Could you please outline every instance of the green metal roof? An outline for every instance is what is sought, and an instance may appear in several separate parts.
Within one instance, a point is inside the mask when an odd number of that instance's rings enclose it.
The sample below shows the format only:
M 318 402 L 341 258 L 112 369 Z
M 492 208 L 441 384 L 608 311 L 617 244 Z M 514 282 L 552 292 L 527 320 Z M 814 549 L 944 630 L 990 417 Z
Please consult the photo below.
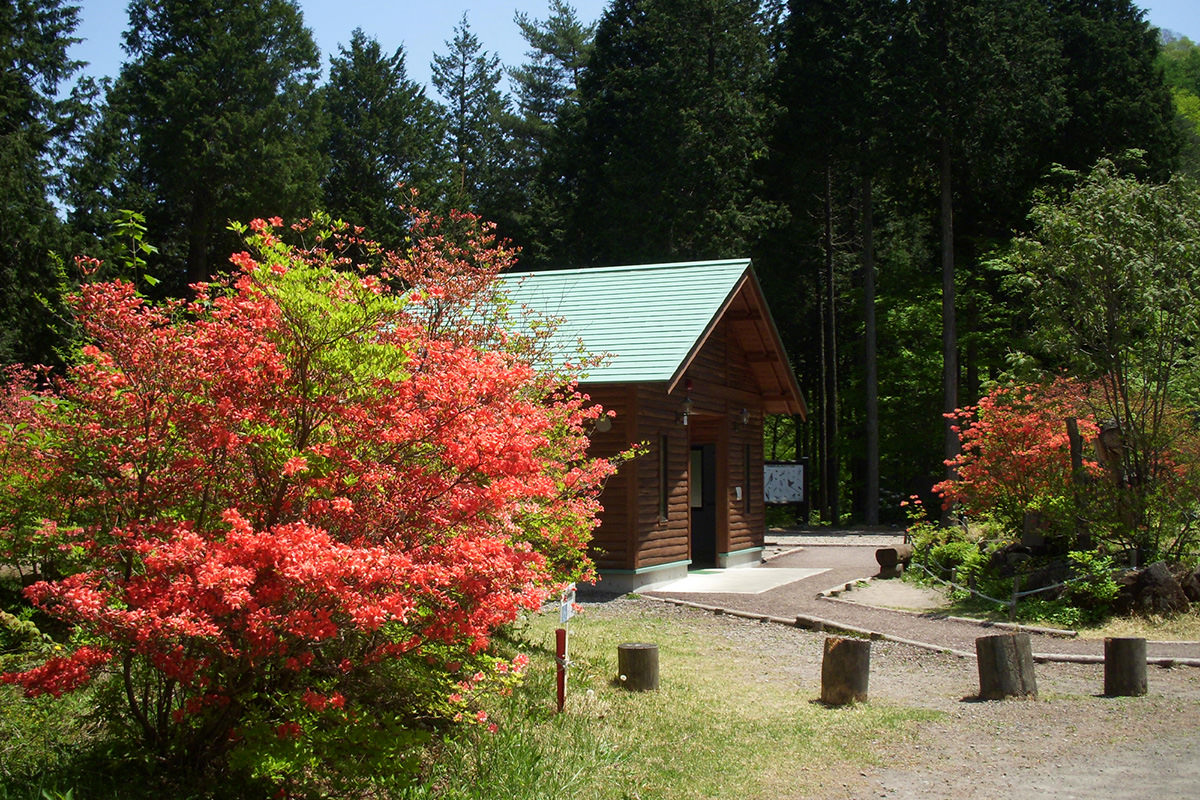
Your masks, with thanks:
M 599 383 L 671 381 L 750 269 L 750 259 L 728 260 L 605 267 L 518 273 L 502 276 L 502 289 L 518 307 L 525 307 L 539 315 L 561 319 L 552 343 L 564 359 L 573 356 L 580 341 L 588 352 L 609 354 L 608 363 L 590 370 L 586 380 Z

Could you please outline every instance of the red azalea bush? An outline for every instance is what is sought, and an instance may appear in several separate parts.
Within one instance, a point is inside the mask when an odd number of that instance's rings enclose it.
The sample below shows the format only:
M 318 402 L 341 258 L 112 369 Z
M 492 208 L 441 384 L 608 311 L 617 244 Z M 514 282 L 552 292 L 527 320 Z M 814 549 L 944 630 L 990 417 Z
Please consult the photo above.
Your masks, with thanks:
M 31 669 L 2 676 L 32 694 L 69 692 L 99 678 L 146 744 L 160 755 L 203 764 L 268 729 L 277 743 L 302 739 L 322 724 L 371 719 L 369 709 L 386 708 L 390 738 L 448 702 L 496 629 L 540 603 L 557 583 L 591 576 L 585 549 L 598 512 L 597 492 L 613 465 L 586 457 L 586 429 L 601 410 L 575 389 L 572 376 L 537 360 L 538 341 L 508 331 L 492 280 L 514 257 L 468 214 L 444 222 L 414 211 L 410 253 L 384 253 L 345 229 L 308 223 L 284 233 L 279 220 L 252 222 L 231 276 L 197 288 L 194 300 L 152 304 L 124 281 L 88 283 L 74 303 L 87 342 L 75 367 L 45 390 L 9 385 L 1 434 L 6 562 L 41 571 L 26 593 L 36 606 L 75 631 L 68 650 Z M 305 246 L 286 244 L 284 235 L 309 241 Z
M 947 507 L 956 506 L 970 517 L 995 523 L 1004 536 L 1019 534 L 1027 511 L 1039 515 L 1039 533 L 1069 545 L 1080 532 L 1113 550 L 1136 551 L 1139 563 L 1149 558 L 1183 559 L 1191 553 L 1200 534 L 1195 520 L 1200 501 L 1200 441 L 1192 418 L 1168 405 L 1156 423 L 1153 445 L 1138 437 L 1133 424 L 1106 446 L 1098 442 L 1097 409 L 1109 410 L 1112 402 L 1104 381 L 1088 383 L 1062 379 L 1040 386 L 997 386 L 975 406 L 958 410 L 955 415 L 962 452 L 950 462 L 956 476 L 934 486 Z M 1066 419 L 1076 419 L 1083 446 L 1082 475 L 1073 476 Z M 1129 453 L 1148 454 L 1139 461 L 1132 460 Z
M 955 477 L 935 485 L 947 508 L 955 505 L 971 517 L 990 519 L 1010 534 L 1020 532 L 1025 512 L 1038 511 L 1051 532 L 1065 533 L 1073 529 L 1075 510 L 1071 457 L 1066 419 L 1076 418 L 1082 440 L 1091 444 L 1099 430 L 1086 404 L 1084 390 L 1075 382 L 1063 379 L 1043 386 L 997 386 L 973 406 L 956 411 L 954 429 L 960 438 L 961 453 L 947 464 L 954 468 Z M 1084 459 L 1084 471 L 1091 476 L 1099 475 L 1099 467 L 1092 459 Z

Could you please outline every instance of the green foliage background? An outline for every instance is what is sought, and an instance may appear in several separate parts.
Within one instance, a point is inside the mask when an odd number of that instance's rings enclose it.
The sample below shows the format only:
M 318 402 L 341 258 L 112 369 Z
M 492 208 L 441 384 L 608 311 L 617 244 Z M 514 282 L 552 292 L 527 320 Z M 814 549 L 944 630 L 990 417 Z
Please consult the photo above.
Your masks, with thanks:
M 988 383 L 1008 373 L 1027 332 L 1025 300 L 987 267 L 1015 236 L 1032 229 L 1027 217 L 1039 187 L 1054 186 L 1053 164 L 1079 171 L 1135 148 L 1144 154 L 1133 175 L 1159 182 L 1200 170 L 1200 48 L 1185 38 L 1164 39 L 1133 2 L 998 0 L 852 0 L 848 2 L 612 0 L 599 20 L 582 20 L 567 0 L 548 0 L 544 15 L 517 14 L 513 22 L 529 44 L 522 64 L 502 64 L 464 15 L 435 59 L 432 87 L 408 79 L 403 47 L 387 54 L 367 31 L 340 45 L 322 85 L 319 54 L 294 0 L 248 5 L 227 0 L 137 0 L 129 5 L 126 63 L 114 80 L 100 87 L 80 79 L 65 55 L 77 18 L 66 0 L 21 0 L 0 14 L 0 45 L 31 68 L 5 72 L 0 179 L 9 199 L 0 214 L 1 360 L 61 362 L 69 349 L 57 298 L 76 277 L 70 258 L 79 251 L 112 259 L 120 211 L 139 213 L 158 252 L 144 256 L 152 294 L 170 295 L 222 268 L 232 240 L 227 221 L 279 215 L 291 222 L 321 206 L 390 246 L 404 247 L 405 229 L 395 209 L 417 189 L 427 207 L 478 211 L 523 250 L 523 265 L 538 268 L 752 255 L 812 413 L 801 425 L 794 455 L 810 458 L 818 510 L 824 518 L 898 519 L 898 499 L 929 488 L 942 472 L 945 406 L 971 404 Z M 952 314 L 941 304 L 946 279 L 957 295 Z M 945 386 L 944 361 L 957 361 Z

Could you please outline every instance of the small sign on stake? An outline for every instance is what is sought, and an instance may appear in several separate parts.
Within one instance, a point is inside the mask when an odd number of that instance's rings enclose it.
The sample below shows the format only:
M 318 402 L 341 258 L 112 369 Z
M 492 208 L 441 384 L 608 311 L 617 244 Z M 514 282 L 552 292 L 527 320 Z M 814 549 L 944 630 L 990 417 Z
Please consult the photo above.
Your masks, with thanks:
M 575 614 L 574 607 L 576 600 L 576 585 L 572 582 L 563 592 L 560 597 L 560 624 L 566 624 Z
M 568 629 L 564 627 L 556 630 L 557 691 L 557 709 L 560 714 L 563 710 L 565 705 L 567 668 L 569 667 Z M 575 615 L 576 586 L 573 582 L 567 586 L 560 596 L 560 623 L 565 626 L 571 617 Z

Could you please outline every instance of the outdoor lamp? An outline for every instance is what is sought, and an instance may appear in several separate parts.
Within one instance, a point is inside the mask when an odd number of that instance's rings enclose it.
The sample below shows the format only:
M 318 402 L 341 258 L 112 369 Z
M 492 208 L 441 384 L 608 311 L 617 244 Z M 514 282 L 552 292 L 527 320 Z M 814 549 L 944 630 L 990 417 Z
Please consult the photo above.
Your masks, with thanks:
M 681 405 L 682 415 L 682 424 L 687 427 L 689 416 L 692 412 L 694 404 L 690 396 L 686 396 Z

